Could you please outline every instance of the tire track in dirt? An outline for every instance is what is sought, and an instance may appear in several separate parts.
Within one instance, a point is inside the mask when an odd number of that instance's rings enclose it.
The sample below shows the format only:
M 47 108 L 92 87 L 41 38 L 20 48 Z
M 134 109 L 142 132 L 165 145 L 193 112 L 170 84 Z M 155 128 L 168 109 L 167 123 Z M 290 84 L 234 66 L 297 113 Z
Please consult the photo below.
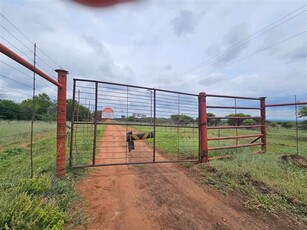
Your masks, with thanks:
M 233 202 L 216 191 L 211 189 L 209 193 L 187 176 L 183 169 L 173 164 L 145 164 L 147 165 L 125 166 L 114 166 L 102 167 L 90 169 L 90 175 L 75 187 L 84 196 L 88 203 L 86 210 L 91 219 L 91 223 L 88 229 L 129 229 L 133 230 L 160 229 L 281 229 L 280 225 L 261 219 L 257 219 L 249 213 L 235 200 Z M 101 158 L 99 161 L 99 156 L 110 158 L 126 156 L 126 131 L 123 127 L 112 125 L 106 127 L 98 155 L 97 164 L 107 162 Z M 150 156 L 152 150 L 142 140 L 136 143 L 136 150 L 129 156 Z M 117 147 L 114 147 L 114 141 L 120 143 Z M 286 229 L 291 229 L 290 227 L 281 225 Z M 163 157 L 156 153 L 160 159 Z

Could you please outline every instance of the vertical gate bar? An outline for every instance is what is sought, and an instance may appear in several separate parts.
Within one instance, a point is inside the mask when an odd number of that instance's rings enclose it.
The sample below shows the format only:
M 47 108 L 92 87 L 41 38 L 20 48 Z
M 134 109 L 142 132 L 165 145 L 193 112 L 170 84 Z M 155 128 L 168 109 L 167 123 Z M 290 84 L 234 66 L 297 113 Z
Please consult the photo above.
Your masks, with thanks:
M 126 92 L 127 90 L 126 99 L 126 135 L 128 132 L 128 120 L 127 120 L 129 113 L 129 107 L 128 103 L 129 99 L 129 89 L 127 85 L 126 90 L 127 88 Z M 125 163 L 127 163 L 128 155 L 128 143 L 126 140 L 126 150 L 125 155 L 126 153 L 125 158 Z
M 93 167 L 95 165 L 96 153 L 96 143 L 97 127 L 97 115 L 98 99 L 98 83 L 96 80 L 95 85 L 95 104 L 94 121 L 94 131 L 93 146 L 93 150 L 92 163 Z
M 265 97 L 261 97 L 260 100 L 260 105 L 261 111 L 260 109 L 261 117 L 261 135 L 262 133 L 261 142 L 262 142 L 261 149 L 264 152 L 266 152 L 267 148 L 266 139 L 266 112 L 265 99 L 266 99 Z
M 237 98 L 235 98 L 235 117 L 237 113 Z M 238 119 L 235 119 L 235 125 L 238 126 Z M 238 140 L 236 137 L 235 142 L 237 146 L 238 144 Z M 235 132 L 236 130 L 236 136 L 238 136 L 238 129 L 236 128 Z M 238 149 L 239 148 L 235 148 L 236 153 Z
M 58 70 L 54 70 L 58 73 L 58 83 L 63 86 L 62 87 L 58 87 L 58 91 L 57 112 L 57 146 L 56 167 L 56 176 L 58 177 L 65 176 L 66 170 L 66 163 L 65 159 L 66 151 L 66 95 L 67 91 L 66 87 L 67 81 L 67 77 L 68 71 L 61 69 L 56 69 Z
M 296 116 L 295 120 L 296 136 L 296 154 L 299 154 L 299 142 L 298 127 L 298 114 L 297 103 L 297 99 L 296 95 L 294 96 L 295 102 L 295 118 Z
M 156 136 L 157 138 L 156 131 L 156 89 L 153 89 L 154 93 L 154 106 L 153 110 L 154 114 L 152 115 L 154 115 L 153 120 L 153 125 L 154 127 L 153 126 L 154 131 L 153 146 L 153 163 L 157 162 L 156 161 Z
M 177 153 L 179 157 L 180 147 L 180 128 L 178 126 L 179 126 L 179 122 L 178 120 L 177 128 Z M 178 115 L 180 115 L 180 94 L 178 94 Z
M 77 80 L 73 79 L 73 94 L 72 103 L 71 120 L 71 125 L 70 142 L 70 154 L 69 163 L 69 167 L 72 167 L 73 153 L 73 143 L 74 127 L 74 118 L 75 102 L 75 95 L 76 81 Z
M 208 162 L 208 142 L 207 123 L 206 104 L 206 93 L 202 92 L 200 93 L 199 94 L 199 128 L 200 132 L 199 139 L 200 146 L 199 159 L 200 163 L 203 163 Z

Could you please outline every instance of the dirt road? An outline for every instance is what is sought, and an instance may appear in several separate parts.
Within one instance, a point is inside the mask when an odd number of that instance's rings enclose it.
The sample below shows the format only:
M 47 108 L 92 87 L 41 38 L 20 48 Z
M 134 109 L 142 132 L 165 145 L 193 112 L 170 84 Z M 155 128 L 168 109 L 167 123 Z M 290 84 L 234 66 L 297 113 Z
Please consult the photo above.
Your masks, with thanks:
M 120 230 L 171 229 L 303 229 L 303 227 L 296 223 L 290 223 L 286 220 L 276 218 L 271 219 L 270 216 L 256 214 L 245 209 L 238 200 L 221 194 L 213 188 L 201 186 L 183 169 L 173 164 L 156 164 L 152 165 L 122 166 L 110 166 L 90 169 L 90 175 L 75 187 L 84 196 L 88 203 L 86 210 L 91 219 L 91 223 L 88 229 L 116 229 Z M 126 130 L 119 126 L 108 126 L 102 139 L 101 144 L 101 150 L 97 156 L 102 155 L 109 158 L 119 157 L 121 153 L 123 158 L 126 156 L 125 152 L 126 144 L 125 142 Z M 136 154 L 149 153 L 152 151 L 144 143 L 136 142 Z M 102 159 L 96 163 L 104 163 L 105 159 Z M 114 142 L 121 143 L 114 148 Z M 142 145 L 142 151 L 139 150 Z

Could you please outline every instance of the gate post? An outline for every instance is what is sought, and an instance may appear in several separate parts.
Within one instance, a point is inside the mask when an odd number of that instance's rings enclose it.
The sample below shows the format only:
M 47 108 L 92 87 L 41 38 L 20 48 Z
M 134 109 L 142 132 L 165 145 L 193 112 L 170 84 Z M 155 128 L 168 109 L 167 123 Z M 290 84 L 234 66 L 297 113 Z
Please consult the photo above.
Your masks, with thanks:
M 261 119 L 261 135 L 262 133 L 261 141 L 262 145 L 261 143 L 261 150 L 264 152 L 266 152 L 266 110 L 265 99 L 266 99 L 265 97 L 261 97 L 260 100 L 260 106 L 261 112 L 260 110 L 261 115 L 260 113 Z
M 207 123 L 206 104 L 206 93 L 202 92 L 200 93 L 199 94 L 199 147 L 199 161 L 200 163 L 204 163 L 209 161 L 208 156 L 208 144 Z
M 54 70 L 58 73 L 58 83 L 62 85 L 62 87 L 58 87 L 57 116 L 57 142 L 56 163 L 56 176 L 58 177 L 65 176 L 65 167 L 66 161 L 65 163 L 66 143 L 66 93 L 67 89 L 66 88 L 68 71 L 60 69 L 56 69 L 58 70 Z

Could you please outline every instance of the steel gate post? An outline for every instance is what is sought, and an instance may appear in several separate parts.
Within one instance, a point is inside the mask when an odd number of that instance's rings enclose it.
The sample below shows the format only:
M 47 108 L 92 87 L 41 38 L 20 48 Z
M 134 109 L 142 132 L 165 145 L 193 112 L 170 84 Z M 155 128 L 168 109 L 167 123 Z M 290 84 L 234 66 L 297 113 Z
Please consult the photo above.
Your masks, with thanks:
M 266 99 L 265 97 L 261 97 L 260 100 L 260 105 L 261 111 L 260 109 L 261 123 L 261 135 L 262 133 L 261 141 L 262 145 L 261 143 L 261 148 L 263 152 L 266 152 L 266 146 L 267 148 L 266 143 L 266 110 L 265 99 Z
M 95 104 L 94 121 L 94 130 L 93 145 L 93 149 L 92 164 L 93 166 L 97 163 L 95 161 L 96 159 L 96 143 L 97 127 L 97 118 L 98 102 L 98 82 L 95 82 Z
M 202 92 L 200 93 L 199 94 L 199 162 L 202 163 L 207 162 L 209 161 L 208 156 L 208 143 L 207 124 L 206 104 L 206 93 Z
M 58 73 L 58 83 L 63 86 L 62 87 L 58 87 L 58 91 L 57 112 L 57 144 L 56 165 L 56 176 L 58 177 L 65 176 L 65 168 L 66 161 L 65 163 L 66 143 L 66 93 L 67 89 L 66 88 L 68 71 L 60 69 L 56 69 L 58 70 L 54 70 Z
M 73 155 L 73 143 L 74 127 L 74 119 L 75 111 L 74 113 L 75 109 L 75 95 L 76 85 L 76 81 L 77 80 L 73 79 L 73 95 L 71 113 L 71 124 L 70 141 L 70 154 L 69 163 L 69 167 L 72 167 Z
M 155 134 L 153 141 L 153 161 L 155 164 L 156 158 L 156 89 L 152 89 L 154 90 L 154 109 L 153 107 L 154 113 L 154 117 L 153 121 L 154 129 L 154 136 Z

